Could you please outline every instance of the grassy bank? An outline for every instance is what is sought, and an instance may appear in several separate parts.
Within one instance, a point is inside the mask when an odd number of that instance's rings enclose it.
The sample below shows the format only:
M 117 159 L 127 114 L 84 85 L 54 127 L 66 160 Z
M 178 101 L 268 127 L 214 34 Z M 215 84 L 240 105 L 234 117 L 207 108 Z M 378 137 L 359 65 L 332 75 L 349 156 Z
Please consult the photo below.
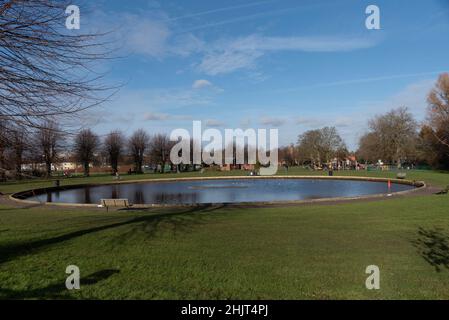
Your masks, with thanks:
M 315 205 L 275 208 L 238 208 L 218 207 L 109 212 L 99 210 L 55 209 L 35 207 L 21 209 L 0 205 L 0 298 L 132 299 L 342 299 L 353 298 L 360 299 L 449 298 L 449 196 L 435 195 L 333 205 Z M 434 172 L 409 172 L 409 178 L 443 186 L 449 184 L 449 174 Z M 65 289 L 65 268 L 72 263 L 81 269 L 81 290 L 74 292 Z M 380 266 L 381 290 L 370 291 L 365 288 L 365 268 L 372 264 Z M 8 192 L 30 188 L 30 184 L 10 184 L 1 186 L 0 190 Z M 110 181 L 111 177 L 92 177 L 88 181 Z M 392 175 L 388 173 L 364 173 L 360 175 Z

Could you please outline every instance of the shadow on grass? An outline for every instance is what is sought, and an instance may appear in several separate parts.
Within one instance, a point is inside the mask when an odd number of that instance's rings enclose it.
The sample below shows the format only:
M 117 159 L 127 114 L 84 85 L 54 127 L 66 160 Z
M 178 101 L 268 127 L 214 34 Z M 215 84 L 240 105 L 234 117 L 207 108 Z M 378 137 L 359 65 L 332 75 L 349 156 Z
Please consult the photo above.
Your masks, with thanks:
M 227 205 L 203 205 L 203 206 L 179 213 L 170 213 L 154 219 L 146 219 L 141 223 L 135 224 L 125 232 L 113 240 L 121 243 L 132 237 L 137 232 L 143 233 L 145 237 L 150 238 L 155 237 L 159 231 L 171 233 L 173 237 L 190 232 L 199 225 L 205 224 L 211 216 L 210 214 L 217 210 L 225 207 Z M 146 210 L 144 209 L 133 209 L 139 211 Z
M 225 207 L 225 205 L 218 206 L 212 205 L 205 205 L 203 206 L 192 207 L 185 209 L 171 209 L 171 212 L 166 210 L 158 213 L 151 209 L 134 209 L 133 212 L 143 213 L 155 213 L 151 214 L 135 217 L 130 219 L 126 219 L 126 215 L 121 217 L 127 220 L 109 224 L 95 227 L 76 231 L 54 237 L 26 242 L 9 244 L 0 246 L 0 264 L 4 263 L 18 257 L 33 254 L 46 247 L 87 235 L 107 230 L 129 225 L 136 225 L 137 228 L 142 228 L 150 238 L 154 236 L 159 228 L 162 224 L 171 226 L 174 233 L 184 232 L 194 226 L 204 222 L 204 217 L 200 214 L 207 214 Z
M 439 228 L 429 229 L 419 228 L 418 233 L 418 238 L 412 241 L 413 244 L 417 249 L 419 253 L 424 259 L 427 262 L 434 267 L 437 272 L 440 272 L 445 269 L 449 269 L 449 237 L 443 229 Z
M 29 290 L 13 290 L 0 288 L 0 298 L 3 299 L 74 299 L 69 295 L 67 295 L 68 291 L 65 285 L 65 281 L 60 281 L 62 282 L 55 283 L 42 288 L 35 289 Z M 119 270 L 113 269 L 104 269 L 96 272 L 84 278 L 81 276 L 80 283 L 81 289 L 86 285 L 94 285 L 109 278 L 115 274 L 119 273 Z

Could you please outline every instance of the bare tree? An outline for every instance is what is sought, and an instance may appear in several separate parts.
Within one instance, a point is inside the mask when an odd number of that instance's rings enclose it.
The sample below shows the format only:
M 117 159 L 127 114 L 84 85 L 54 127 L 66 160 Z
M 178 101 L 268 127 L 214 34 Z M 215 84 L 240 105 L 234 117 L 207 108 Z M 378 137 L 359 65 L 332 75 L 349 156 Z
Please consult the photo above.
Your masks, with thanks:
M 58 154 L 59 150 L 61 147 L 60 143 L 63 139 L 59 127 L 55 123 L 51 121 L 47 121 L 42 127 L 38 129 L 37 134 L 37 139 L 39 150 L 41 154 L 46 167 L 46 173 L 47 177 L 51 177 L 52 169 L 52 165 L 56 161 Z
M 419 159 L 435 168 L 447 169 L 449 166 L 449 147 L 447 147 L 443 144 L 437 139 L 434 131 L 431 127 L 427 125 L 423 125 L 420 131 L 417 146 L 418 151 Z
M 342 150 L 347 150 L 346 145 L 343 140 L 338 133 L 337 129 L 334 127 L 325 127 L 320 130 L 321 135 L 321 139 L 320 148 L 321 158 L 327 163 L 332 160 L 332 158 L 338 157 L 340 155 L 345 152 Z
M 134 168 L 137 173 L 143 173 L 142 169 L 145 153 L 147 151 L 148 145 L 150 138 L 146 132 L 142 128 L 133 133 L 128 142 L 129 146 L 129 153 L 133 160 L 134 164 Z
M 170 141 L 169 136 L 165 134 L 157 134 L 151 138 L 150 145 L 150 154 L 151 160 L 160 165 L 162 171 L 165 164 L 169 162 L 170 150 L 174 143 Z
M 309 162 L 313 166 L 321 164 L 320 150 L 321 136 L 319 130 L 309 130 L 299 136 L 298 141 L 298 147 L 299 153 L 305 163 Z
M 376 134 L 371 132 L 365 134 L 360 138 L 359 143 L 359 147 L 357 153 L 357 158 L 366 163 L 370 162 L 371 163 L 376 163 L 380 159 L 378 151 L 379 151 L 379 141 Z
M 292 144 L 287 146 L 279 148 L 279 159 L 281 163 L 283 163 L 288 166 L 293 166 L 297 164 L 299 159 L 298 152 L 298 148 Z
M 125 138 L 121 131 L 116 130 L 111 132 L 105 137 L 104 144 L 104 151 L 106 154 L 109 163 L 114 173 L 118 172 L 118 164 L 120 159 L 123 154 L 124 150 Z
M 11 140 L 6 138 L 7 131 L 6 130 L 2 124 L 0 124 L 0 181 L 4 181 L 6 178 L 6 153 L 8 146 L 8 141 Z
M 392 163 L 396 163 L 399 167 L 406 160 L 414 160 L 416 157 L 416 146 L 418 135 L 417 130 L 418 126 L 413 116 L 406 107 L 400 107 L 402 108 L 395 109 L 383 115 L 377 116 L 370 120 L 369 123 L 370 132 L 373 133 L 376 138 L 376 146 L 375 153 L 378 159 Z
M 74 149 L 74 153 L 77 160 L 83 165 L 84 171 L 84 176 L 89 176 L 90 165 L 95 159 L 95 153 L 99 147 L 99 140 L 98 136 L 89 129 L 84 129 L 78 133 L 78 134 L 75 138 Z
M 65 11 L 71 0 L 2 0 L 0 4 L 0 121 L 10 130 L 25 132 L 34 128 L 38 128 L 47 120 L 52 120 L 60 123 L 64 120 L 69 120 L 83 111 L 104 101 L 104 97 L 99 97 L 111 89 L 100 85 L 99 80 L 103 77 L 92 71 L 93 64 L 100 59 L 106 59 L 109 53 L 104 50 L 106 42 L 100 43 L 99 39 L 104 35 L 96 34 L 83 34 L 75 30 L 69 30 L 65 28 L 66 15 Z
M 13 147 L 14 160 L 16 175 L 16 176 L 19 180 L 22 176 L 23 154 L 25 150 L 25 143 L 24 134 L 18 131 L 14 133 L 13 140 L 12 149 Z
M 335 127 L 323 127 L 325 128 L 314 130 L 310 130 L 299 136 L 298 145 L 300 155 L 314 166 L 317 165 L 321 165 L 330 161 L 342 153 L 342 150 L 346 149 L 346 145 L 338 133 Z
M 434 89 L 430 93 L 428 97 L 428 116 L 429 124 L 432 129 L 437 140 L 444 146 L 449 147 L 449 74 L 444 72 L 439 78 Z

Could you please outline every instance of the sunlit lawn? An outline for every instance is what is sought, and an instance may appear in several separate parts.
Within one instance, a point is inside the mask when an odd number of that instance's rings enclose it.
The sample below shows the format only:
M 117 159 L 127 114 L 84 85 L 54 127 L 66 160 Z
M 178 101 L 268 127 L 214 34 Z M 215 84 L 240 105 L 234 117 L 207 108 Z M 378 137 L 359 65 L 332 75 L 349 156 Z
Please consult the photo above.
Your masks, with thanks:
M 360 299 L 449 298 L 449 195 L 433 195 L 333 205 L 314 205 L 274 208 L 240 208 L 218 207 L 108 212 L 100 210 L 56 209 L 41 207 L 21 209 L 0 205 L 0 298 L 171 299 Z M 449 185 L 448 173 L 416 171 L 407 173 L 409 179 L 424 180 L 438 186 Z M 72 264 L 79 266 L 81 271 L 81 290 L 74 292 L 65 289 L 65 267 Z M 377 292 L 365 289 L 365 267 L 372 264 L 380 266 L 381 288 Z M 32 183 L 1 185 L 0 191 L 9 192 L 52 184 L 36 181 Z M 74 179 L 63 183 L 112 182 L 110 175 L 87 179 Z M 394 173 L 351 172 L 351 174 L 389 176 L 394 177 Z M 288 174 L 314 174 L 301 170 L 289 170 Z M 178 177 L 174 174 L 164 177 Z

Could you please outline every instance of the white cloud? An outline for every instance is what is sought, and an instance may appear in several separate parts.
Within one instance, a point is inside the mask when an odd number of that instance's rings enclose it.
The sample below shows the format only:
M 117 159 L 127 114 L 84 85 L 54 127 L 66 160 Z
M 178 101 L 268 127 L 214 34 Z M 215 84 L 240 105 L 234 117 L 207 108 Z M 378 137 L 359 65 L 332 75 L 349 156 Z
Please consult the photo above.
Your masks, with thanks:
M 209 75 L 214 76 L 220 74 L 224 74 L 231 73 L 239 69 L 254 69 L 256 65 L 255 61 L 264 54 L 261 52 L 250 51 L 250 52 L 241 51 L 241 52 L 229 50 L 225 50 L 223 51 L 219 51 L 212 53 L 206 55 L 198 66 L 199 71 Z
M 260 120 L 260 124 L 268 126 L 279 127 L 283 125 L 287 122 L 286 119 L 274 117 L 265 117 Z
M 257 35 L 252 35 L 226 41 L 221 40 L 212 45 L 203 58 L 201 62 L 197 65 L 197 69 L 201 72 L 211 75 L 224 74 L 233 72 L 239 69 L 255 69 L 257 60 L 269 52 L 286 51 L 315 52 L 339 52 L 370 48 L 378 43 L 373 39 L 361 38 L 335 37 L 268 37 Z
M 215 119 L 207 119 L 205 122 L 206 126 L 211 127 L 221 127 L 225 125 L 223 122 Z
M 378 42 L 373 38 L 357 38 L 333 36 L 329 37 L 280 37 L 266 36 L 255 34 L 242 37 L 225 39 L 217 39 L 213 41 L 205 41 L 199 38 L 189 31 L 176 32 L 176 21 L 171 19 L 166 13 L 158 9 L 143 11 L 137 14 L 133 13 L 110 14 L 106 13 L 98 13 L 93 25 L 97 25 L 102 32 L 116 28 L 112 35 L 112 43 L 119 43 L 125 53 L 137 54 L 152 58 L 161 59 L 172 56 L 187 57 L 197 53 L 195 65 L 197 71 L 210 75 L 214 75 L 230 73 L 241 69 L 256 70 L 258 59 L 270 52 L 290 51 L 309 52 L 339 52 L 363 49 L 372 47 Z
M 194 81 L 194 82 L 192 86 L 193 89 L 200 89 L 213 86 L 212 85 L 212 83 L 210 81 L 202 79 Z
M 151 121 L 164 121 L 169 119 L 170 117 L 170 115 L 169 114 L 159 113 L 145 113 L 144 116 L 144 120 Z
M 179 89 L 174 88 L 170 89 L 159 89 L 151 90 L 145 93 L 149 102 L 153 108 L 177 108 L 196 105 L 208 105 L 212 104 L 214 96 L 214 92 L 200 90 L 184 89 Z
M 167 53 L 167 42 L 171 34 L 171 32 L 166 24 L 156 21 L 148 19 L 142 19 L 134 17 L 125 17 L 127 25 L 124 31 L 127 34 L 122 36 L 125 41 L 126 49 L 134 53 L 142 54 L 154 57 L 161 57 Z
M 187 115 L 176 115 L 165 113 L 158 113 L 148 112 L 144 114 L 144 120 L 149 121 L 159 121 L 178 120 L 191 120 L 192 118 L 191 116 Z
M 311 128 L 315 128 L 320 127 L 325 125 L 325 122 L 321 119 L 306 117 L 300 117 L 295 120 L 295 122 L 296 124 L 304 127 Z
M 420 120 L 424 119 L 427 108 L 427 98 L 429 93 L 434 86 L 436 81 L 436 77 L 435 79 L 429 79 L 414 83 L 409 85 L 399 92 L 393 96 L 387 101 L 384 104 L 386 109 L 397 108 L 403 106 L 408 107 L 411 112 Z
M 194 90 L 189 87 L 187 88 L 167 88 L 145 89 L 123 89 L 109 101 L 102 106 L 103 114 L 110 114 L 114 110 L 125 110 L 127 114 L 133 113 L 137 117 L 133 120 L 160 121 L 191 120 L 191 116 L 182 114 L 188 114 L 189 111 L 182 111 L 194 107 L 214 106 L 214 99 L 218 93 L 214 90 Z
M 115 13 L 96 11 L 94 16 L 90 17 L 90 21 L 89 25 L 92 33 L 108 33 L 108 42 L 113 43 L 118 46 L 113 49 L 120 50 L 122 54 L 136 54 L 153 58 L 162 59 L 168 56 L 188 56 L 195 52 L 201 51 L 203 46 L 203 42 L 191 33 L 176 34 L 173 30 L 174 26 L 170 23 L 167 15 L 164 11 L 152 9 L 153 10 L 142 11 L 138 14 L 125 12 L 119 13 Z
M 283 93 L 300 91 L 330 87 L 343 86 L 376 82 L 383 82 L 391 80 L 400 79 L 421 77 L 426 76 L 436 76 L 447 71 L 433 71 L 429 72 L 404 74 L 387 75 L 375 77 L 361 78 L 357 79 L 345 80 L 323 83 L 309 85 L 300 87 L 279 89 L 273 92 L 279 93 Z
M 353 126 L 355 122 L 353 118 L 347 117 L 340 117 L 334 120 L 333 126 L 337 127 L 338 128 L 345 128 Z
M 348 51 L 369 48 L 376 44 L 373 40 L 366 38 L 334 37 L 270 37 L 255 35 L 249 35 L 251 36 L 241 38 L 234 41 L 230 44 L 230 49 L 238 51 L 282 51 L 286 50 L 312 52 L 335 52 Z

